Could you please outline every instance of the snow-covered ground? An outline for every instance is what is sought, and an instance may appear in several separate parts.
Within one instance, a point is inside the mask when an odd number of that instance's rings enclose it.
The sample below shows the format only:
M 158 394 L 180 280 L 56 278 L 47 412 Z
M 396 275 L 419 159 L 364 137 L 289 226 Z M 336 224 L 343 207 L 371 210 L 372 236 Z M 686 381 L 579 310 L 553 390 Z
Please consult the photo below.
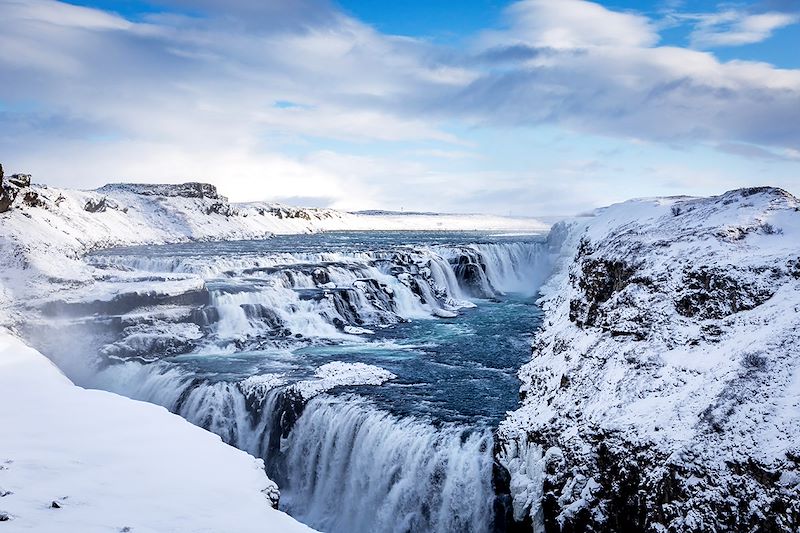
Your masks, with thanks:
M 511 473 L 510 487 L 516 516 L 550 528 L 561 527 L 571 530 L 797 531 L 800 526 L 800 266 L 800 201 L 780 189 L 761 188 L 739 190 L 706 199 L 673 198 L 630 201 L 599 210 L 593 217 L 555 228 L 553 235 L 567 239 L 560 268 L 543 290 L 546 321 L 536 340 L 532 361 L 521 369 L 523 406 L 509 416 L 499 430 L 504 450 L 499 457 Z
M 218 532 L 225 531 L 286 533 L 312 531 L 287 515 L 272 508 L 270 498 L 278 489 L 265 475 L 262 461 L 222 443 L 219 437 L 197 427 L 160 407 L 105 392 L 76 387 L 47 359 L 6 331 L 0 331 L 0 508 L 1 531 L 104 532 Z

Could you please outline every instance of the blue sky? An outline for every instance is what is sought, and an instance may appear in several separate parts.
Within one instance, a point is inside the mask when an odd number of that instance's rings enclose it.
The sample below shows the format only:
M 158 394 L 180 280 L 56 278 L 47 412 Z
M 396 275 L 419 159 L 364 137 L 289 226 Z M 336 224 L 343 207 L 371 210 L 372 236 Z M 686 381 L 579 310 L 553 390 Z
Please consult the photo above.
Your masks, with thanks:
M 36 179 L 55 185 L 90 188 L 112 181 L 212 181 L 234 200 L 274 200 L 350 209 L 384 208 L 530 215 L 571 213 L 636 196 L 719 193 L 740 186 L 772 184 L 800 193 L 800 8 L 795 0 L 736 2 L 659 0 L 655 2 L 562 0 L 491 1 L 235 0 L 86 1 L 67 3 L 50 0 L 0 0 L 0 17 L 7 21 L 0 59 L 0 157 L 8 171 L 31 171 Z

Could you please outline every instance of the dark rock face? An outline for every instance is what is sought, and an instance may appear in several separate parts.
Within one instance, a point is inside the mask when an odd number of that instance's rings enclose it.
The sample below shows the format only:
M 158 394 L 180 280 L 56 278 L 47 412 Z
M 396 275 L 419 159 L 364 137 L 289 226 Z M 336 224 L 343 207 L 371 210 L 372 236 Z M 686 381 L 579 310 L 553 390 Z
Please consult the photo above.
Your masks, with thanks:
M 581 328 L 598 327 L 616 336 L 632 336 L 639 339 L 645 339 L 650 329 L 650 320 L 645 309 L 638 308 L 635 301 L 637 292 L 643 291 L 648 292 L 653 289 L 653 281 L 638 273 L 638 267 L 628 259 L 618 258 L 599 258 L 594 256 L 591 247 L 587 241 L 581 241 L 576 258 L 575 266 L 570 275 L 570 282 L 579 289 L 577 296 L 570 300 L 569 320 Z M 636 311 L 626 312 L 624 317 L 620 316 L 619 309 L 625 306 Z
M 31 174 L 14 174 L 8 177 L 8 182 L 13 185 L 19 188 L 25 188 L 31 185 Z
M 570 303 L 570 320 L 580 326 L 597 326 L 601 319 L 600 306 L 607 301 L 616 293 L 620 292 L 630 283 L 636 271 L 634 267 L 620 260 L 588 259 L 581 262 L 579 276 L 576 283 L 583 293 L 583 300 L 573 299 Z
M 30 175 L 14 174 L 4 181 L 4 172 L 0 164 L 0 213 L 6 212 L 10 210 L 19 193 L 21 188 L 29 187 L 30 183 Z
M 16 198 L 17 192 L 15 188 L 7 188 L 0 185 L 0 213 L 8 211 L 11 207 L 13 203 Z
M 507 469 L 501 465 L 497 459 L 494 460 L 492 471 L 492 486 L 495 496 L 493 504 L 494 517 L 493 524 L 493 531 L 496 533 L 526 533 L 532 531 L 533 527 L 532 521 L 528 515 L 524 521 L 518 521 L 514 520 L 512 499 L 510 486 L 511 482 L 511 477 Z M 499 442 L 496 437 L 494 440 L 494 456 L 497 457 L 499 453 Z
M 311 217 L 308 211 L 300 208 L 293 208 L 282 206 L 273 206 L 261 212 L 264 214 L 268 213 L 280 219 L 298 219 L 311 220 Z
M 632 442 L 620 432 L 599 432 L 591 436 L 596 453 L 591 464 L 585 458 L 568 454 L 561 457 L 561 450 L 545 465 L 542 508 L 545 531 L 549 533 L 665 531 L 698 533 L 712 531 L 795 532 L 800 528 L 800 492 L 778 483 L 781 473 L 752 460 L 745 463 L 729 462 L 727 472 L 715 475 L 688 453 L 671 456 L 659 450 L 655 444 Z M 563 501 L 577 501 L 584 503 L 570 512 L 564 513 Z M 719 494 L 734 494 L 736 499 L 720 497 Z M 759 501 L 759 507 L 742 504 Z M 549 441 L 550 436 L 538 435 Z M 663 524 L 673 525 L 663 530 Z
M 766 268 L 749 272 L 742 272 L 733 266 L 724 270 L 717 268 L 702 268 L 695 270 L 687 270 L 684 275 L 685 290 L 675 303 L 676 311 L 686 317 L 696 317 L 702 319 L 720 319 L 741 311 L 752 309 L 768 300 L 775 293 L 769 282 L 780 278 L 782 272 Z
M 89 199 L 84 206 L 84 210 L 91 213 L 105 212 L 108 206 L 107 201 L 105 197 L 98 200 Z
M 231 206 L 231 205 L 224 202 L 214 202 L 209 206 L 205 210 L 206 214 L 219 214 L 228 217 L 236 215 L 237 213 L 236 209 Z
M 23 197 L 23 203 L 30 207 L 45 207 L 45 202 L 36 191 L 27 191 Z
M 480 254 L 471 252 L 465 250 L 458 258 L 454 266 L 454 271 L 459 284 L 464 291 L 471 296 L 479 298 L 492 298 L 497 296 L 497 292 L 489 281 L 486 275 L 486 266 Z
M 190 198 L 204 198 L 217 199 L 225 201 L 225 197 L 220 196 L 215 186 L 207 183 L 193 182 L 180 184 L 142 184 L 128 183 L 110 184 L 97 189 L 98 192 L 107 193 L 118 191 L 128 192 L 145 196 L 183 197 Z

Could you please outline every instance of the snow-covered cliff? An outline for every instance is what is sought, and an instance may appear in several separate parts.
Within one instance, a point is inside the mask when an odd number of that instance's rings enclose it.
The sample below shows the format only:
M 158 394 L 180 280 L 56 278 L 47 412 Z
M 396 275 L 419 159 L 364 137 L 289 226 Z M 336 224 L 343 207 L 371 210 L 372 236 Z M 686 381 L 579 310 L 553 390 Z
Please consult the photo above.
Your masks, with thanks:
M 567 239 L 561 266 L 542 292 L 547 319 L 535 343 L 532 360 L 521 371 L 523 406 L 509 415 L 499 430 L 498 460 L 507 468 L 515 518 L 548 531 L 797 531 L 800 524 L 800 201 L 781 189 L 753 187 L 705 199 L 676 198 L 632 201 L 599 210 L 593 217 L 557 227 L 552 236 Z

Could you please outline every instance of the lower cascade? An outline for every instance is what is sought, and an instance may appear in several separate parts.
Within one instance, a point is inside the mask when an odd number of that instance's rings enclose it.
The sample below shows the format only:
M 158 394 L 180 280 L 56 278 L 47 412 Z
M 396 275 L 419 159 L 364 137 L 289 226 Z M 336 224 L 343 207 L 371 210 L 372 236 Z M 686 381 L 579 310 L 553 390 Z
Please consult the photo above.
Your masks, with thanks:
M 500 531 L 506 528 L 494 485 L 495 465 L 493 430 L 505 413 L 517 405 L 516 369 L 529 358 L 531 337 L 542 317 L 534 299 L 553 262 L 552 246 L 543 240 L 498 238 L 496 242 L 468 242 L 476 235 L 421 235 L 417 246 L 399 242 L 408 236 L 327 235 L 315 244 L 315 236 L 287 237 L 282 242 L 202 243 L 110 250 L 88 258 L 123 295 L 143 280 L 160 288 L 128 300 L 118 297 L 110 303 L 53 301 L 41 312 L 63 318 L 55 327 L 83 344 L 63 343 L 51 330 L 28 335 L 81 385 L 109 390 L 160 405 L 221 436 L 227 442 L 264 460 L 268 475 L 281 487 L 280 507 L 317 530 L 333 532 Z M 77 349 L 98 355 L 89 368 L 69 358 Z M 181 297 L 192 290 L 191 300 Z
M 485 531 L 492 522 L 493 491 L 491 486 L 492 454 L 492 434 L 486 430 L 471 432 L 459 426 L 434 427 L 408 418 L 401 419 L 358 402 L 325 397 L 313 399 L 284 444 L 286 450 L 285 463 L 287 477 L 283 484 L 285 508 L 299 519 L 326 531 Z

